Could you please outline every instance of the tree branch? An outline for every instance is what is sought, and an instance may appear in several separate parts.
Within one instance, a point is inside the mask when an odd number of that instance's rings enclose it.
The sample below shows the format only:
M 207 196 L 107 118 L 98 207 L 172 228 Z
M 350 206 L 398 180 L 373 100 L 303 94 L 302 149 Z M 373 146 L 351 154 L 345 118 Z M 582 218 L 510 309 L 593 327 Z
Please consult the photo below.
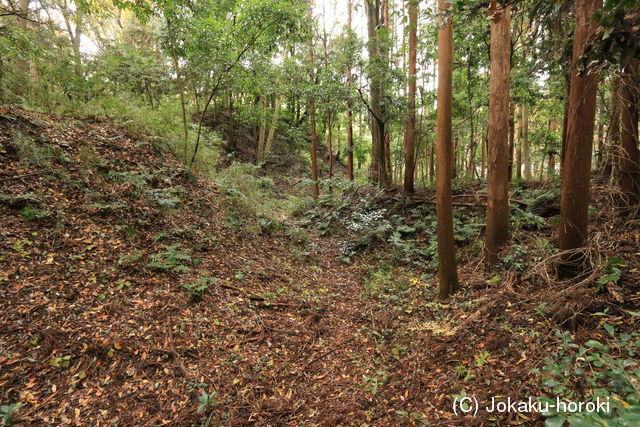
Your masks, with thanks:
M 356 90 L 357 90 L 359 94 L 361 99 L 365 105 L 367 109 L 378 122 L 383 122 L 380 117 L 377 116 L 371 108 L 370 106 L 364 97 L 361 88 L 357 87 Z

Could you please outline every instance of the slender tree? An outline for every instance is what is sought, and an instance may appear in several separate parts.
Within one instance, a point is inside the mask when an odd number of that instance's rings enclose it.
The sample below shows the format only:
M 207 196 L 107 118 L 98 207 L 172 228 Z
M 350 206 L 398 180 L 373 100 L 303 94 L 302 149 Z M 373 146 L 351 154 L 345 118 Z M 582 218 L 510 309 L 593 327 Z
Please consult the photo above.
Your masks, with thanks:
M 414 193 L 415 153 L 416 129 L 416 89 L 417 69 L 416 65 L 417 55 L 417 25 L 419 0 L 408 0 L 409 24 L 409 52 L 408 103 L 406 125 L 404 140 L 405 170 L 404 171 L 404 190 L 408 193 Z
M 350 97 L 348 100 L 348 107 L 346 112 L 347 130 L 347 177 L 350 181 L 354 179 L 353 144 L 353 134 L 352 111 L 352 102 Z M 353 5 L 352 0 L 348 0 L 347 13 L 347 28 L 350 36 L 352 29 L 352 15 Z M 352 82 L 352 68 L 350 62 L 347 67 L 347 78 L 346 80 L 347 90 L 350 91 Z
M 494 0 L 490 2 L 489 13 L 491 21 L 489 111 L 488 138 L 488 183 L 486 245 L 485 249 L 486 261 L 489 266 L 495 265 L 498 260 L 498 254 L 507 241 L 509 236 L 508 178 L 510 116 L 509 97 L 510 75 L 510 51 L 511 47 L 510 30 L 510 6 L 499 4 Z
M 450 3 L 446 0 L 439 0 L 438 59 L 437 124 L 436 136 L 437 144 L 437 168 L 436 201 L 439 274 L 439 298 L 444 299 L 456 291 L 459 287 L 457 275 L 453 229 L 452 196 L 453 159 L 452 140 L 452 92 L 453 40 L 452 18 L 450 14 Z
M 384 76 L 387 65 L 383 47 L 384 22 L 382 17 L 383 5 L 381 0 L 365 0 L 365 7 L 367 15 L 367 24 L 369 41 L 368 45 L 370 66 L 369 76 L 370 82 L 370 99 L 368 107 L 371 114 L 371 124 L 372 146 L 371 179 L 375 183 L 384 187 L 390 184 L 390 176 L 388 172 L 386 149 L 386 138 L 385 107 L 383 102 Z
M 316 117 L 315 96 L 313 93 L 309 98 L 308 102 L 309 124 L 309 130 L 311 142 L 311 163 L 312 185 L 312 196 L 316 199 L 319 195 L 318 168 L 317 154 L 318 148 L 318 136 L 316 126 Z M 308 60 L 310 84 L 315 87 L 316 80 L 314 58 L 313 35 L 313 28 L 311 28 L 308 43 Z M 310 19 L 310 25 L 313 25 L 312 8 L 313 10 L 313 0 L 308 0 L 308 15 Z
M 280 98 L 276 93 L 275 97 L 273 109 L 273 113 L 271 118 L 271 122 L 267 136 L 264 148 L 263 156 L 271 151 L 273 143 L 275 137 L 275 133 L 277 128 L 281 102 Z
M 576 0 L 575 23 L 569 97 L 566 138 L 562 163 L 563 170 L 560 225 L 559 232 L 560 250 L 570 250 L 582 247 L 587 236 L 592 148 L 595 120 L 597 78 L 594 73 L 581 75 L 577 67 L 577 63 L 584 49 L 586 41 L 596 27 L 594 13 L 602 4 L 602 0 Z M 569 252 L 563 259 L 560 275 L 565 276 L 574 272 L 582 262 L 582 256 L 575 252 Z
M 176 82 L 179 92 L 179 97 L 181 106 L 184 150 L 184 159 L 185 165 L 188 161 L 188 125 L 186 107 L 185 92 L 186 92 L 183 78 L 182 78 L 178 55 L 175 46 L 176 41 L 172 22 L 168 12 L 165 12 L 167 28 L 168 45 L 172 62 L 176 76 Z
M 640 202 L 640 152 L 638 148 L 638 127 L 640 98 L 638 92 L 640 85 L 638 79 L 640 75 L 638 68 L 639 61 L 637 59 L 622 76 L 622 83 L 620 93 L 622 107 L 620 120 L 621 128 L 620 184 L 623 195 L 621 199 L 621 206 L 625 211 L 635 212 Z
M 531 160 L 530 148 L 529 139 L 529 107 L 525 102 L 522 106 L 522 150 L 523 176 L 526 181 L 530 181 L 532 179 Z
M 608 124 L 605 163 L 603 170 L 603 175 L 608 178 L 612 175 L 614 167 L 617 163 L 618 150 L 621 143 L 620 121 L 621 111 L 621 77 L 616 75 L 611 85 L 611 116 Z

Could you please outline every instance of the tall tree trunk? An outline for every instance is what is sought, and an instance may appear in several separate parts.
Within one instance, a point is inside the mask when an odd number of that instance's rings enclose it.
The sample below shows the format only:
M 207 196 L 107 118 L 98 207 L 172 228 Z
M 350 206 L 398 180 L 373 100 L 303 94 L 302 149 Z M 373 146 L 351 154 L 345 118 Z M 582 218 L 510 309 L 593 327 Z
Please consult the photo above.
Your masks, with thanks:
M 482 138 L 481 143 L 481 167 L 480 176 L 481 178 L 485 178 L 486 165 L 487 161 L 488 143 L 488 135 L 486 131 L 485 134 Z M 487 130 L 488 132 L 488 127 Z
M 383 104 L 383 97 L 384 79 L 379 71 L 380 67 L 374 67 L 378 69 L 370 74 L 370 102 L 372 145 L 372 151 L 371 178 L 373 182 L 381 186 L 389 185 L 390 177 L 388 173 L 386 150 L 386 143 L 385 108 Z M 365 6 L 367 17 L 369 60 L 377 63 L 384 68 L 386 61 L 382 46 L 383 42 L 382 37 L 384 26 L 381 16 L 382 5 L 380 0 L 365 0 Z
M 346 113 L 347 127 L 347 178 L 353 181 L 354 177 L 353 146 L 354 148 L 353 141 L 352 102 L 349 95 L 348 104 L 348 108 Z M 353 5 L 352 0 L 348 0 L 347 13 L 348 11 L 347 27 L 350 34 L 352 30 L 352 15 Z M 348 93 L 351 93 L 351 87 L 352 73 L 351 64 L 349 64 L 347 68 L 347 79 L 346 84 Z
M 585 43 L 596 27 L 594 12 L 602 6 L 602 0 L 576 0 L 576 23 L 574 32 L 573 49 L 565 153 L 562 163 L 563 168 L 561 208 L 561 217 L 559 231 L 560 249 L 566 251 L 582 247 L 587 237 L 588 221 L 588 210 L 593 136 L 594 131 L 597 85 L 597 76 L 593 73 L 582 76 L 578 74 L 577 62 L 584 49 Z M 559 273 L 564 277 L 574 272 L 582 264 L 583 256 L 576 252 L 571 252 L 563 257 L 563 263 Z
M 509 109 L 509 122 L 508 145 L 509 156 L 508 161 L 508 173 L 509 181 L 513 179 L 514 162 L 515 140 L 515 103 L 511 102 Z
M 381 45 L 381 53 L 385 61 L 386 69 L 389 70 L 391 66 L 391 51 L 392 47 L 388 40 L 393 38 L 393 27 L 391 19 L 389 3 L 390 0 L 382 0 L 383 16 L 383 26 L 386 30 L 388 35 Z M 387 170 L 387 175 L 391 180 L 390 184 L 393 184 L 393 170 L 392 163 L 391 144 L 392 138 L 390 126 L 385 126 L 385 162 Z M 382 86 L 382 93 L 383 99 L 386 87 L 386 78 Z
M 279 96 L 275 95 L 274 107 L 270 126 L 265 145 L 264 150 L 264 154 L 271 152 L 275 134 L 277 127 L 280 110 L 281 101 Z
M 311 143 L 311 163 L 312 185 L 312 195 L 314 199 L 317 199 L 319 195 L 318 168 L 317 156 L 318 144 L 318 138 L 316 126 L 316 116 L 314 95 L 311 94 L 308 102 L 309 122 L 309 128 Z M 313 31 L 311 31 L 308 42 L 308 53 L 309 75 L 311 86 L 315 85 L 316 79 L 314 66 L 313 35 Z M 309 0 L 308 5 L 308 15 L 311 22 L 313 22 L 312 12 L 313 8 L 313 0 Z
M 22 55 L 18 55 L 16 62 L 16 69 L 18 72 L 19 78 L 14 92 L 20 95 L 26 93 L 29 70 L 29 63 Z M 19 0 L 19 10 L 20 16 L 16 16 L 17 24 L 20 29 L 21 30 L 26 33 L 29 29 L 29 22 L 27 18 L 29 15 L 29 8 L 30 0 Z
M 176 81 L 178 88 L 181 107 L 183 133 L 184 155 L 185 166 L 189 160 L 188 155 L 188 126 L 186 108 L 184 80 L 182 78 L 178 56 L 175 47 L 175 36 L 172 23 L 169 17 L 166 17 L 168 37 L 168 44 L 176 77 Z
M 620 92 L 621 110 L 621 136 L 620 185 L 623 194 L 620 201 L 624 212 L 635 213 L 640 202 L 640 152 L 638 148 L 638 129 L 640 94 L 639 95 L 640 83 L 638 79 L 640 72 L 638 65 L 640 61 L 636 60 L 622 76 L 622 83 Z
M 569 108 L 569 98 L 567 97 L 565 102 L 564 109 L 563 123 L 561 144 L 560 159 L 560 170 L 563 171 L 564 169 L 564 162 L 566 147 L 566 142 L 568 130 Z M 567 94 L 571 93 L 570 92 L 570 87 L 571 83 L 570 74 L 566 72 L 567 88 Z
M 611 105 L 611 115 L 608 127 L 606 148 L 605 165 L 603 171 L 603 176 L 609 177 L 613 174 L 614 167 L 618 165 L 619 151 L 621 144 L 621 131 L 620 127 L 621 109 L 621 88 L 622 82 L 620 76 L 616 76 L 612 82 Z
M 75 25 L 75 29 L 74 36 L 72 40 L 72 45 L 74 53 L 76 65 L 76 72 L 80 75 L 82 62 L 82 57 L 80 48 L 82 35 L 83 35 L 84 29 L 85 7 L 80 4 L 76 1 L 76 10 L 74 14 Z
M 257 157 L 257 161 L 260 162 L 264 160 L 265 144 L 266 137 L 267 117 L 267 102 L 266 97 L 263 96 L 262 102 L 261 115 L 259 130 Z
M 327 128 L 328 126 L 328 149 L 329 159 L 328 157 L 329 165 L 329 170 L 328 177 L 332 179 L 333 173 L 333 131 L 332 132 L 333 125 L 331 116 L 332 112 L 328 110 Z
M 408 94 L 408 103 L 406 125 L 404 140 L 405 169 L 404 174 L 404 189 L 406 193 L 414 193 L 415 157 L 416 125 L 416 90 L 417 68 L 416 64 L 417 60 L 417 31 L 418 9 L 418 0 L 408 0 L 409 18 L 409 49 Z
M 523 106 L 520 106 L 520 114 L 516 116 L 518 116 L 516 127 L 517 144 L 515 156 L 515 170 L 517 179 L 522 179 L 522 147 L 523 143 L 522 112 Z
M 485 251 L 487 265 L 492 266 L 498 262 L 498 254 L 509 238 L 508 174 L 509 148 L 509 119 L 510 115 L 509 100 L 510 74 L 510 50 L 511 46 L 510 31 L 510 6 L 500 6 L 497 1 L 492 0 L 489 9 L 491 21 L 491 35 L 490 88 L 488 142 L 488 181 L 486 242 Z
M 523 126 L 522 130 L 523 134 L 522 145 L 522 149 L 523 175 L 525 180 L 529 182 L 532 178 L 531 163 L 530 147 L 529 140 L 529 108 L 527 104 L 522 105 L 522 122 Z
M 228 98 L 228 109 L 227 113 L 228 115 L 227 144 L 230 150 L 236 150 L 235 131 L 235 126 L 236 128 L 235 122 L 234 101 L 233 92 L 229 89 Z
M 451 16 L 446 16 L 451 4 L 446 0 L 439 0 L 440 22 L 438 33 L 438 81 L 437 104 L 437 176 L 436 199 L 437 224 L 439 289 L 438 297 L 442 299 L 446 298 L 457 290 L 459 286 L 457 275 L 455 246 L 453 230 L 452 193 L 452 98 L 453 37 Z
M 472 69 L 472 62 L 474 61 L 472 52 L 469 47 L 467 50 L 467 59 L 466 64 L 467 80 L 466 84 L 467 92 L 467 100 L 469 112 L 470 140 L 469 138 L 469 154 L 467 174 L 469 177 L 473 178 L 475 169 L 476 143 L 475 139 L 474 116 L 472 84 L 474 75 Z

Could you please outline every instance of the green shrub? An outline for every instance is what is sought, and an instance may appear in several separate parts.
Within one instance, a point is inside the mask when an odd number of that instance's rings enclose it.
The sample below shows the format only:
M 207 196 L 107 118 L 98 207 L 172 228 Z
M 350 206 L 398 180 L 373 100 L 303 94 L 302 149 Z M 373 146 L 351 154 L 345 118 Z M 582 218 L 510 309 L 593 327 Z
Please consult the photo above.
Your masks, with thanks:
M 182 290 L 190 296 L 193 301 L 199 301 L 204 293 L 208 290 L 210 284 L 218 280 L 217 278 L 210 278 L 205 276 L 201 276 L 196 282 L 186 283 L 181 285 Z
M 134 95 L 127 93 L 118 93 L 115 95 L 96 98 L 80 106 L 76 114 L 93 117 L 106 117 L 123 124 L 133 135 L 142 139 L 149 136 L 153 142 L 170 150 L 179 158 L 185 161 L 185 146 L 182 128 L 180 104 L 171 97 L 163 98 L 160 103 L 153 108 Z M 211 130 L 204 128 L 202 132 L 199 150 L 194 163 L 195 168 L 203 172 L 210 172 L 214 169 L 218 161 L 222 140 Z M 186 156 L 189 160 L 194 150 L 196 139 L 196 125 L 190 124 L 190 129 Z
M 227 218 L 230 225 L 244 227 L 256 233 L 264 232 L 271 233 L 281 228 L 282 221 L 301 204 L 301 199 L 295 196 L 284 198 L 277 193 L 275 185 L 272 179 L 268 177 L 260 176 L 260 168 L 253 164 L 234 162 L 228 167 L 213 174 L 213 180 L 216 186 L 224 200 L 227 207 Z
M 609 283 L 617 284 L 621 278 L 623 273 L 621 268 L 620 268 L 623 264 L 620 258 L 614 256 L 608 258 L 607 264 L 605 268 L 606 274 L 599 279 L 596 284 L 599 291 L 602 292 L 604 291 Z
M 556 399 L 571 401 L 592 402 L 599 398 L 603 401 L 608 400 L 610 407 L 610 413 L 587 412 L 571 413 L 560 413 L 554 410 L 547 413 L 547 425 L 561 426 L 566 421 L 570 425 L 585 426 L 589 425 L 612 426 L 626 426 L 637 425 L 640 421 L 640 390 L 637 385 L 640 380 L 640 365 L 639 361 L 640 347 L 640 333 L 636 332 L 618 334 L 613 326 L 605 324 L 606 336 L 603 340 L 589 340 L 581 345 L 575 343 L 571 335 L 565 331 L 555 331 L 561 342 L 558 349 L 543 359 L 545 363 L 541 370 L 531 371 L 541 376 L 542 387 L 548 395 L 539 400 L 555 407 Z
M 24 218 L 29 219 L 39 219 L 47 216 L 51 213 L 45 209 L 41 209 L 35 206 L 31 205 L 27 205 L 21 210 L 21 214 Z
M 10 404 L 8 405 L 4 405 L 0 406 L 0 413 L 2 416 L 1 420 L 4 426 L 13 426 L 13 419 L 14 413 L 20 409 L 25 405 L 21 404 Z
M 142 252 L 138 251 L 137 251 L 132 254 L 126 255 L 123 256 L 118 259 L 117 264 L 120 266 L 129 266 L 133 265 L 137 263 L 141 260 L 142 256 Z
M 146 266 L 161 271 L 170 271 L 174 272 L 191 270 L 184 264 L 189 264 L 194 265 L 199 263 L 199 259 L 191 256 L 188 251 L 182 250 L 180 248 L 181 244 L 176 244 L 172 245 L 167 245 L 163 246 L 164 250 L 151 256 L 151 261 Z

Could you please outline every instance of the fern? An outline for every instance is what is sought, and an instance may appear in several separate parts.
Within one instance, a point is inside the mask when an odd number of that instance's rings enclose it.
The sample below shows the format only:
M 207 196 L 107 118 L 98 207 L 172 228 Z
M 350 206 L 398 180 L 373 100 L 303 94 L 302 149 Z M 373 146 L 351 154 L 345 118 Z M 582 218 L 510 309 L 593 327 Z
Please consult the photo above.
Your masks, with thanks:
M 174 272 L 191 270 L 185 264 L 194 264 L 195 259 L 191 257 L 189 253 L 180 249 L 181 244 L 168 245 L 163 246 L 165 250 L 151 256 L 151 262 L 147 264 L 147 267 L 163 271 L 170 271 Z

